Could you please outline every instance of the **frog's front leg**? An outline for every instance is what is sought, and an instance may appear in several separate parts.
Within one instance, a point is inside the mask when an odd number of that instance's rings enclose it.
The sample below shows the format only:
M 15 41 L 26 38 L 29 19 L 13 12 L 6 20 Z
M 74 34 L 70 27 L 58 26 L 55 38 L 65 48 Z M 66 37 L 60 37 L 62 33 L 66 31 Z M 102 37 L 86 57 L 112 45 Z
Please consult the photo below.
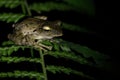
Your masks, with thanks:
M 30 34 L 29 36 L 26 36 L 26 40 L 27 40 L 29 46 L 33 46 L 35 48 L 45 50 L 43 51 L 51 50 L 53 48 L 51 46 L 47 46 L 39 42 L 39 40 L 36 41 L 35 39 L 31 38 Z
M 51 50 L 52 50 L 52 46 L 47 46 L 43 44 L 39 43 L 37 44 L 40 46 L 41 46 L 46 49 Z
M 47 46 L 41 43 L 42 40 L 38 40 L 36 43 L 40 46 L 41 46 L 46 49 L 51 50 L 52 50 L 52 46 Z
M 38 45 L 37 43 L 33 45 L 34 48 L 44 50 L 42 51 L 47 51 L 47 49 L 46 49 L 40 45 Z

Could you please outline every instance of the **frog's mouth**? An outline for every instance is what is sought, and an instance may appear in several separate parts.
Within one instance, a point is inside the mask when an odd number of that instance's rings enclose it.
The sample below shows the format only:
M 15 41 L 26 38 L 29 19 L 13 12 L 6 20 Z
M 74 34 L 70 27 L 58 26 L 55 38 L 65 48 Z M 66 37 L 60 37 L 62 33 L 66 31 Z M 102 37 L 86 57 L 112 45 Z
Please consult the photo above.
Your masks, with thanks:
M 54 37 L 58 37 L 64 35 L 62 33 L 60 34 L 54 35 Z
M 43 35 L 45 36 L 42 35 L 36 36 L 33 37 L 36 39 L 53 39 L 51 38 L 62 36 L 64 34 L 59 34 L 59 35 L 47 36 Z
M 35 39 L 52 39 L 54 37 L 48 36 L 34 36 Z
M 45 32 L 47 33 L 43 32 L 45 33 L 41 33 L 39 34 L 37 33 L 33 35 L 34 39 L 51 39 L 55 37 L 58 37 L 63 35 L 61 31 L 60 34 L 58 31 L 56 34 Z

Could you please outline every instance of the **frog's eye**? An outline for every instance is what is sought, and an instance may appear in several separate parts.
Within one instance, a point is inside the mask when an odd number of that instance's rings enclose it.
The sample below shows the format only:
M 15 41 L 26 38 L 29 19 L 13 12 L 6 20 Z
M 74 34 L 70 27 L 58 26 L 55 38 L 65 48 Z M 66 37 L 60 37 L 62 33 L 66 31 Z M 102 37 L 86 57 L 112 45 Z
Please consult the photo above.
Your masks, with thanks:
M 50 26 L 43 26 L 43 29 L 47 31 L 51 30 Z

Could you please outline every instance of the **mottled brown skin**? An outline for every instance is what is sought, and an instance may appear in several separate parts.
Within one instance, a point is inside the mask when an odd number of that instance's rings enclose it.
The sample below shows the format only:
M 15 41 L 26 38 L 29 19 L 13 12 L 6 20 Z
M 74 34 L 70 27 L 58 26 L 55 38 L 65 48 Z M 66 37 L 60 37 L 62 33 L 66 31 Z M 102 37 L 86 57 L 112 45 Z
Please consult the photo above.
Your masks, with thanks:
M 51 39 L 55 37 L 62 36 L 62 31 L 60 27 L 61 23 L 60 21 L 53 21 L 53 22 L 45 20 L 48 18 L 42 16 L 40 17 L 32 18 L 28 18 L 19 23 L 13 25 L 14 30 L 12 34 L 8 34 L 8 38 L 14 42 L 15 42 L 15 44 L 19 45 L 23 45 L 32 46 L 36 48 L 39 48 L 45 50 L 47 47 L 47 49 L 51 49 L 51 47 L 43 45 L 44 44 L 38 43 L 42 41 L 42 40 L 46 40 Z

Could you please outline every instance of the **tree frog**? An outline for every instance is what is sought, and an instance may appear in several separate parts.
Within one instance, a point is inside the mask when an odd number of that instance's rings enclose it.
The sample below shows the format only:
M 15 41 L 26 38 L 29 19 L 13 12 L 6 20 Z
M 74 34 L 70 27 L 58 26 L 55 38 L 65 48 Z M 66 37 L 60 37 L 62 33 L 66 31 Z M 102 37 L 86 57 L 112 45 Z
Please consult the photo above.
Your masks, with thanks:
M 49 21 L 48 22 L 47 17 L 43 16 L 36 16 L 38 17 L 28 18 L 24 20 L 19 23 L 14 24 L 13 27 L 13 33 L 9 34 L 8 35 L 8 39 L 12 40 L 14 42 L 16 43 L 14 44 L 21 45 L 34 46 L 32 47 L 43 49 L 43 50 L 48 49 L 50 50 L 52 48 L 49 46 L 47 46 L 40 43 L 43 40 L 47 40 L 51 39 L 55 37 L 62 36 L 62 31 L 60 25 L 61 27 L 61 21 Z

